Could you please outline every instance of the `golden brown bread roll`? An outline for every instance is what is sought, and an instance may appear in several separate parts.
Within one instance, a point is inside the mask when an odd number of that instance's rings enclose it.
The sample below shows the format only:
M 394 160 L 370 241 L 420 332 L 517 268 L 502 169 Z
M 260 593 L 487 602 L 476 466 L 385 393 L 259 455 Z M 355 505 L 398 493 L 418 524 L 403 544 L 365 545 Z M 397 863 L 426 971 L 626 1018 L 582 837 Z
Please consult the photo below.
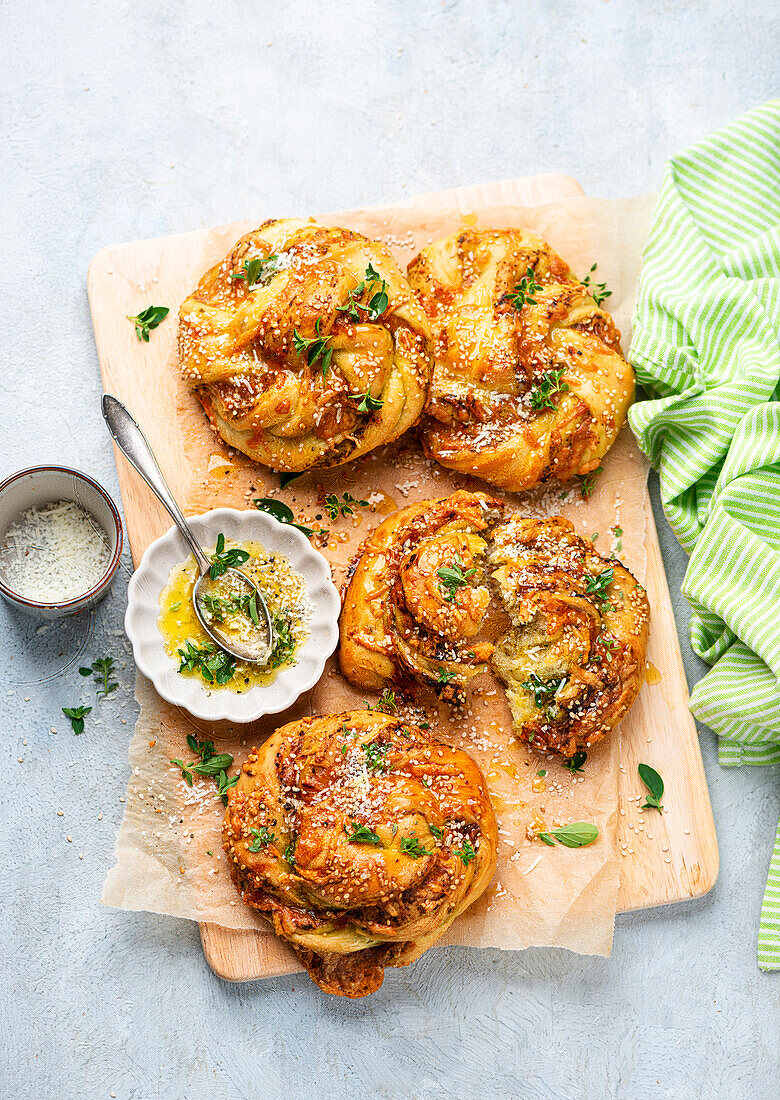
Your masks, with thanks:
M 339 465 L 398 437 L 417 420 L 425 403 L 432 370 L 429 323 L 387 247 L 347 229 L 321 227 L 312 221 L 271 220 L 240 239 L 228 256 L 204 275 L 194 293 L 183 302 L 179 315 L 179 360 L 184 377 L 199 398 L 214 427 L 227 443 L 274 470 L 293 472 Z
M 435 338 L 433 383 L 420 435 L 429 454 L 448 468 L 480 477 L 511 492 L 523 490 L 554 477 L 563 481 L 594 470 L 617 437 L 634 394 L 634 372 L 621 354 L 619 333 L 612 320 L 549 245 L 524 229 L 493 230 L 464 226 L 453 235 L 426 246 L 408 267 L 409 282 L 432 323 Z
M 326 992 L 349 997 L 362 997 L 382 985 L 384 966 L 407 966 L 440 938 L 455 918 L 479 897 L 496 869 L 497 826 L 484 779 L 472 757 L 435 741 L 427 731 L 374 711 L 354 711 L 336 715 L 303 719 L 280 728 L 245 760 L 235 787 L 230 789 L 222 836 L 232 876 L 244 902 L 264 914 L 278 935 L 289 941 L 313 980 Z
M 515 514 L 493 531 L 488 569 L 514 625 L 495 649 L 491 663 L 506 687 L 517 737 L 542 751 L 551 750 L 571 758 L 578 750 L 589 749 L 614 728 L 632 704 L 642 684 L 649 624 L 649 609 L 645 590 L 616 558 L 604 559 L 595 550 L 591 540 L 577 535 L 572 524 L 564 518 L 527 519 Z
M 459 491 L 444 499 L 425 501 L 400 510 L 383 521 L 363 545 L 346 588 L 340 624 L 340 668 L 346 678 L 360 688 L 378 691 L 391 683 L 402 690 L 426 683 L 448 702 L 461 702 L 468 679 L 491 666 L 505 686 L 516 735 L 528 744 L 569 757 L 601 740 L 627 712 L 642 685 L 650 613 L 644 590 L 616 558 L 605 559 L 563 517 L 528 519 L 517 513 L 506 518 L 503 504 L 485 494 Z
M 422 502 L 399 510 L 380 524 L 362 547 L 345 593 L 340 623 L 340 664 L 342 672 L 354 685 L 369 690 L 380 690 L 391 681 L 400 686 L 409 679 L 429 684 L 441 697 L 457 700 L 469 678 L 485 667 L 493 646 L 478 636 L 491 598 L 484 584 L 483 562 L 486 532 L 504 512 L 502 503 L 486 494 L 458 491 L 446 499 Z

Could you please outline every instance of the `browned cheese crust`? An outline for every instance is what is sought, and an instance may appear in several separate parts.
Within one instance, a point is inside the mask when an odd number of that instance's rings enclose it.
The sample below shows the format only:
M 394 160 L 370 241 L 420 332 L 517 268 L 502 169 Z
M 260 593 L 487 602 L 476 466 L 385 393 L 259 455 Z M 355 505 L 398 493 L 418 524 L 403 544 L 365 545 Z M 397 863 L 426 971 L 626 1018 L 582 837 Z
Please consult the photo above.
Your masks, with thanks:
M 598 307 L 590 293 L 546 242 L 522 229 L 491 230 L 465 226 L 451 236 L 428 245 L 408 266 L 409 282 L 432 323 L 435 338 L 433 383 L 421 433 L 427 452 L 444 466 L 480 477 L 509 491 L 522 491 L 551 478 L 564 480 L 593 471 L 616 439 L 634 395 L 634 371 L 621 355 L 620 335 L 609 314 Z
M 401 510 L 380 524 L 360 550 L 345 592 L 340 624 L 340 668 L 345 677 L 361 689 L 379 691 L 390 685 L 408 692 L 416 683 L 428 685 L 449 703 L 461 702 L 468 679 L 490 666 L 503 682 L 512 711 L 514 732 L 525 743 L 569 757 L 596 744 L 614 728 L 632 704 L 642 684 L 650 613 L 644 589 L 617 559 L 600 557 L 590 539 L 579 536 L 570 522 L 562 517 L 529 520 L 516 513 L 506 518 L 504 505 L 485 494 L 460 491 L 445 499 L 425 501 Z M 463 583 L 453 589 L 447 585 L 456 567 Z
M 362 997 L 381 986 L 385 966 L 407 966 L 440 938 L 455 918 L 483 893 L 495 870 L 498 838 L 496 821 L 482 773 L 470 755 L 435 741 L 427 731 L 383 714 L 365 710 L 300 720 L 280 728 L 245 760 L 235 787 L 230 790 L 222 837 L 233 880 L 244 902 L 265 915 L 278 935 L 291 943 L 313 980 L 326 992 L 349 997 Z
M 257 461 L 276 470 L 292 472 L 339 465 L 399 436 L 417 421 L 426 401 L 432 368 L 430 326 L 406 279 L 386 247 L 355 232 L 297 220 L 271 220 L 239 240 L 229 255 L 204 275 L 195 291 L 180 307 L 178 345 L 181 371 L 224 441 Z
M 484 582 L 483 564 L 487 530 L 503 513 L 502 503 L 486 494 L 459 491 L 444 499 L 425 501 L 399 510 L 381 523 L 363 545 L 346 589 L 340 623 L 340 664 L 342 672 L 354 685 L 369 690 L 380 690 L 391 682 L 402 688 L 409 680 L 429 684 L 443 699 L 460 699 L 464 685 L 475 673 L 485 668 L 494 646 L 478 636 L 491 598 Z M 463 574 L 464 582 L 460 587 L 446 584 L 447 569 L 454 567 Z
M 644 589 L 616 558 L 604 559 L 595 551 L 592 540 L 578 536 L 570 522 L 561 517 L 539 520 L 514 516 L 494 530 L 489 564 L 492 577 L 514 626 L 497 647 L 492 658 L 493 667 L 505 684 L 517 737 L 543 751 L 551 750 L 569 757 L 596 744 L 618 724 L 633 702 L 643 681 L 650 610 Z

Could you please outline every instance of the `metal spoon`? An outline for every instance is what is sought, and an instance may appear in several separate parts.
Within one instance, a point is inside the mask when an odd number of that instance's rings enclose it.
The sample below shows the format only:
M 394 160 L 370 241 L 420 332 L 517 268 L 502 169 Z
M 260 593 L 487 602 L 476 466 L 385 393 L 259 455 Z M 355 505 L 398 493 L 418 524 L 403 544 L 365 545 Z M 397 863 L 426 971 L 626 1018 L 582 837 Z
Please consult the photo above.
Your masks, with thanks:
M 267 664 L 275 643 L 274 631 L 267 605 L 261 592 L 250 578 L 238 569 L 229 568 L 224 575 L 229 576 L 233 586 L 250 598 L 255 594 L 259 626 L 249 619 L 249 635 L 255 635 L 246 644 L 241 640 L 226 636 L 215 623 L 210 622 L 203 613 L 199 596 L 216 583 L 210 577 L 211 562 L 197 541 L 187 521 L 181 512 L 163 476 L 149 444 L 138 425 L 123 404 L 113 396 L 104 393 L 102 400 L 103 415 L 114 442 L 152 490 L 170 514 L 192 551 L 199 569 L 199 576 L 194 586 L 192 596 L 195 613 L 201 625 L 210 638 L 231 655 L 246 662 L 261 665 Z

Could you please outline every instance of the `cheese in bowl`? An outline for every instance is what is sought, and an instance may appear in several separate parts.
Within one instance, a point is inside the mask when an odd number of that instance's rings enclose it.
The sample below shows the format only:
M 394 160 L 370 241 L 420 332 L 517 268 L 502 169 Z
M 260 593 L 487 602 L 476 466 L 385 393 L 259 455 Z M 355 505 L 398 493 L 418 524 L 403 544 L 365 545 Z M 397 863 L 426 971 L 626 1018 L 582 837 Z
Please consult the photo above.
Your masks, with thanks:
M 268 552 L 263 544 L 253 538 L 227 544 L 228 550 L 241 551 L 248 556 L 239 567 L 259 588 L 267 604 L 274 632 L 274 645 L 268 665 L 260 666 L 236 659 L 218 646 L 207 634 L 197 617 L 193 603 L 193 590 L 198 577 L 198 566 L 193 556 L 174 566 L 160 595 L 159 628 L 168 655 L 176 661 L 180 675 L 199 678 L 205 690 L 223 690 L 242 694 L 257 686 L 271 684 L 283 668 L 295 664 L 298 652 L 309 637 L 309 622 L 312 610 L 303 576 L 293 568 L 285 555 L 279 552 Z M 218 627 L 228 640 L 242 641 L 259 621 L 257 606 L 227 573 L 215 579 L 200 597 L 201 612 L 210 624 Z

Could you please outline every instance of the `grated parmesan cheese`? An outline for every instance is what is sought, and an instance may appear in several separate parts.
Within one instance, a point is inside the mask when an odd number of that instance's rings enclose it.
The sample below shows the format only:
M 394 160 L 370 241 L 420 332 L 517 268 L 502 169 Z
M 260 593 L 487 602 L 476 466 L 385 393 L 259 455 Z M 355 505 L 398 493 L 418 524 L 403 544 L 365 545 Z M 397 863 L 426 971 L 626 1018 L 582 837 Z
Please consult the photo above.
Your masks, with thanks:
M 61 603 L 83 595 L 98 583 L 108 567 L 110 554 L 106 536 L 92 516 L 72 501 L 61 501 L 29 509 L 20 515 L 7 530 L 0 551 L 0 567 L 5 584 L 21 597 L 44 603 Z

